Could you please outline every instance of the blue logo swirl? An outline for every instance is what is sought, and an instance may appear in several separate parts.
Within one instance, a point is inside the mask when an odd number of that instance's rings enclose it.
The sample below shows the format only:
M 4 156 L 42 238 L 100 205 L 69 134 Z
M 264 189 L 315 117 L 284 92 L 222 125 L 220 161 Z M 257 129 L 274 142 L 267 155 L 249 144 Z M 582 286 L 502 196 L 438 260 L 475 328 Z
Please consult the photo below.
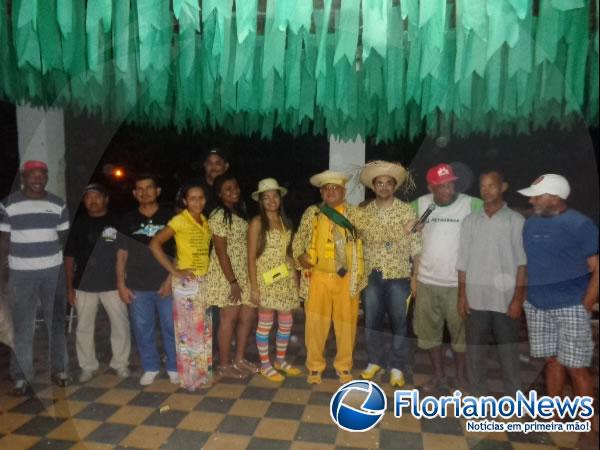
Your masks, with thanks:
M 376 383 L 369 381 L 352 381 L 340 387 L 333 396 L 330 402 L 330 414 L 333 421 L 342 429 L 353 432 L 362 432 L 370 430 L 382 419 L 387 407 L 387 399 L 385 393 Z M 350 396 L 356 396 L 365 397 L 359 409 L 346 403 Z

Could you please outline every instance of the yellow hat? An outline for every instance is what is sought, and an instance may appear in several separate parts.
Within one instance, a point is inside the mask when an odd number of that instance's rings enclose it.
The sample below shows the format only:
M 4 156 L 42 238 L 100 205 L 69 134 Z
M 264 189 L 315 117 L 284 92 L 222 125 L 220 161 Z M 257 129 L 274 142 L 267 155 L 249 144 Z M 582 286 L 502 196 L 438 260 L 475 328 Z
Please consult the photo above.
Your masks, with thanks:
M 266 178 L 259 181 L 258 186 L 258 190 L 252 193 L 251 196 L 253 200 L 258 201 L 259 199 L 259 195 L 264 192 L 274 190 L 279 190 L 281 197 L 285 196 L 287 192 L 287 189 L 279 185 L 277 180 L 273 178 Z
M 312 185 L 320 188 L 321 187 L 327 184 L 335 184 L 344 187 L 350 178 L 346 173 L 329 170 L 320 173 L 312 176 L 309 180 Z
M 378 160 L 379 161 L 373 161 L 365 165 L 360 174 L 360 180 L 362 184 L 374 190 L 373 181 L 377 176 L 390 176 L 396 181 L 395 190 L 397 190 L 402 185 L 407 178 L 408 172 L 401 164 Z

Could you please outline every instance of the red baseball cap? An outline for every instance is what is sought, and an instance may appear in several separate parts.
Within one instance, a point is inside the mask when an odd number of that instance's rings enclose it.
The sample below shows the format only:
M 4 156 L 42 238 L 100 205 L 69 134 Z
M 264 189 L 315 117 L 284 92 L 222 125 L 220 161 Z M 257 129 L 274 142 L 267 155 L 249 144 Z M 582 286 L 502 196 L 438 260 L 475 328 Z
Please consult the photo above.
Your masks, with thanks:
M 454 175 L 454 171 L 451 165 L 444 163 L 442 163 L 437 165 L 430 168 L 427 172 L 426 176 L 426 180 L 428 184 L 437 185 L 446 183 L 457 180 L 459 178 Z
M 27 172 L 27 171 L 39 169 L 47 171 L 48 167 L 46 163 L 42 161 L 36 160 L 28 160 L 23 164 L 22 169 L 23 172 Z

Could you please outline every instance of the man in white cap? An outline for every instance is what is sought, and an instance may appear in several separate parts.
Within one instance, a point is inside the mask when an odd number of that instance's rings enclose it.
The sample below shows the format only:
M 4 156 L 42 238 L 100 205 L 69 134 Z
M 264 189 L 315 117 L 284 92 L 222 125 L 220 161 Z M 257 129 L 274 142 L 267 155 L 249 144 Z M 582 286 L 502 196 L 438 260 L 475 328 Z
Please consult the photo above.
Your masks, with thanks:
M 366 214 L 358 208 L 347 204 L 345 200 L 345 186 L 349 177 L 343 173 L 327 170 L 310 178 L 310 183 L 320 189 L 323 204 L 310 206 L 303 214 L 300 225 L 293 242 L 293 257 L 303 269 L 303 280 L 307 280 L 305 271 L 310 271 L 308 294 L 305 304 L 306 317 L 305 330 L 305 342 L 307 350 L 306 365 L 309 371 L 307 381 L 311 384 L 321 383 L 321 375 L 327 366 L 323 355 L 332 320 L 336 337 L 337 352 L 334 363 L 334 367 L 342 384 L 352 380 L 353 351 L 355 340 L 358 314 L 359 292 L 364 286 L 362 244 L 358 235 L 359 230 L 364 229 L 366 222 Z
M 48 179 L 48 167 L 44 161 L 29 160 L 24 163 L 21 171 L 22 189 L 11 194 L 4 202 L 4 213 L 0 219 L 0 268 L 5 267 L 8 258 L 9 277 L 8 292 L 13 316 L 14 330 L 14 350 L 11 358 L 10 371 L 15 384 L 12 393 L 17 396 L 30 395 L 30 385 L 34 379 L 33 350 L 36 312 L 39 298 L 48 334 L 50 369 L 53 381 L 63 387 L 68 383 L 65 326 L 66 300 L 62 249 L 69 227 L 68 214 L 64 201 L 55 195 L 46 191 Z M 5 277 L 0 273 L 0 289 Z
M 528 287 L 527 301 L 524 305 L 529 333 L 531 356 L 546 358 L 545 377 L 547 394 L 551 396 L 562 396 L 567 373 L 571 378 L 574 394 L 581 396 L 593 396 L 593 384 L 589 369 L 593 354 L 593 344 L 590 317 L 592 309 L 598 300 L 598 227 L 587 217 L 568 207 L 566 200 L 570 193 L 569 183 L 564 177 L 556 174 L 545 174 L 536 179 L 531 186 L 517 192 L 530 198 L 529 202 L 533 207 L 534 215 L 526 220 L 523 231 L 523 241 L 527 259 Z
M 368 365 L 361 374 L 362 379 L 372 380 L 379 374 L 383 373 L 389 361 L 390 375 L 390 384 L 394 387 L 402 387 L 405 383 L 405 377 L 411 377 L 410 350 L 410 343 L 406 337 L 407 325 L 407 312 L 406 301 L 410 294 L 411 259 L 421 252 L 421 232 L 411 234 L 410 230 L 416 219 L 416 214 L 410 204 L 401 201 L 393 195 L 401 186 L 410 185 L 411 179 L 406 169 L 398 163 L 383 161 L 374 161 L 367 164 L 360 173 L 360 182 L 374 191 L 376 198 L 365 207 L 365 211 L 372 220 L 364 233 L 365 274 L 368 278 L 368 285 L 363 292 L 363 302 L 365 313 L 365 333 L 367 349 Z M 392 331 L 391 348 L 386 352 L 386 341 L 384 331 L 384 320 L 387 312 Z

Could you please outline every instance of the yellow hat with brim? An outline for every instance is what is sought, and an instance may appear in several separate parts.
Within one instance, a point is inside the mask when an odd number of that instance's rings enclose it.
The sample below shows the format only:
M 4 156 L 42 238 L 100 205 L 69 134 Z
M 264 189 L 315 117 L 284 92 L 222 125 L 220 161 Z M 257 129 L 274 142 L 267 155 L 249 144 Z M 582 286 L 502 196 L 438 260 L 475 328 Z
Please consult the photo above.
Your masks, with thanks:
M 259 195 L 264 192 L 275 190 L 280 192 L 281 198 L 287 194 L 287 188 L 280 186 L 277 180 L 273 178 L 266 178 L 259 181 L 258 186 L 258 190 L 251 194 L 251 198 L 256 201 L 260 200 L 259 199 Z
M 344 187 L 350 178 L 349 176 L 342 172 L 328 170 L 312 176 L 309 181 L 313 186 L 321 188 L 325 185 L 330 184 L 335 184 Z
M 401 164 L 378 160 L 379 161 L 373 161 L 365 165 L 360 174 L 360 180 L 362 184 L 374 190 L 373 181 L 376 177 L 383 176 L 390 176 L 395 180 L 396 184 L 394 190 L 398 190 L 408 177 L 408 171 Z

